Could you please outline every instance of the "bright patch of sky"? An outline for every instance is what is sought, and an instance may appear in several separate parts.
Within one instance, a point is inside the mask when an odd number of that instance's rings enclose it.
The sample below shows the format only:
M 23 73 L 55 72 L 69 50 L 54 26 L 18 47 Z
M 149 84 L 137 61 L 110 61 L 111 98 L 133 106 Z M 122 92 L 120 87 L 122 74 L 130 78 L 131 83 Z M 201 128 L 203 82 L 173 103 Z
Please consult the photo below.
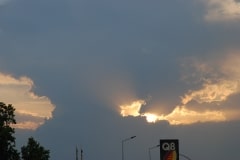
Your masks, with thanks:
M 16 128 L 27 129 L 35 130 L 36 129 L 40 126 L 44 124 L 46 120 L 52 118 L 52 112 L 54 111 L 55 107 L 51 102 L 49 98 L 45 96 L 41 96 L 37 95 L 33 92 L 34 84 L 34 82 L 29 78 L 25 76 L 19 77 L 21 78 L 16 78 L 11 75 L 8 74 L 0 73 L 0 97 L 1 101 L 8 104 L 12 104 L 13 106 L 16 110 L 16 117 L 17 123 L 15 126 Z

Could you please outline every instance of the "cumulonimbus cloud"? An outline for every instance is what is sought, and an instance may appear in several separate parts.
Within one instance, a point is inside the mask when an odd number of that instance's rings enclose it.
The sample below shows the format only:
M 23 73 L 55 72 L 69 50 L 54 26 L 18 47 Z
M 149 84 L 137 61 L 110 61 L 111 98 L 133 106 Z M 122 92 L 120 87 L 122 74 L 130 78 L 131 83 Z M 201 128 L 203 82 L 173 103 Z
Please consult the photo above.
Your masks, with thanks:
M 148 122 L 167 121 L 172 125 L 184 125 L 191 124 L 199 122 L 216 122 L 229 121 L 239 119 L 240 115 L 240 107 L 235 103 L 237 103 L 233 97 L 236 96 L 240 96 L 240 51 L 233 52 L 232 51 L 228 52 L 222 57 L 218 59 L 212 59 L 208 61 L 210 62 L 188 59 L 187 64 L 191 64 L 185 67 L 192 67 L 189 71 L 190 73 L 183 76 L 185 82 L 190 81 L 189 83 L 197 84 L 199 87 L 189 88 L 187 92 L 178 96 L 182 98 L 177 106 L 173 107 L 173 109 L 170 113 L 166 113 L 154 112 L 147 109 L 147 102 L 142 99 L 137 99 L 133 101 L 123 105 L 124 104 L 119 105 L 121 115 L 124 117 L 129 116 L 138 116 L 145 117 Z M 145 106 L 144 111 L 140 110 Z M 161 107 L 163 106 L 155 106 L 157 107 Z M 171 108 L 173 106 L 167 106 Z
M 15 111 L 17 123 L 15 126 L 16 128 L 25 129 L 29 129 L 34 130 L 44 123 L 46 120 L 52 118 L 52 112 L 54 111 L 55 107 L 51 102 L 49 98 L 45 96 L 39 96 L 35 94 L 32 90 L 34 85 L 33 81 L 29 78 L 25 76 L 18 78 L 16 78 L 10 75 L 2 73 L 0 73 L 0 101 L 1 101 L 7 104 L 11 104 L 15 107 L 16 111 Z
M 206 5 L 206 12 L 205 17 L 204 17 L 206 21 L 211 22 L 218 22 L 231 21 L 240 20 L 240 2 L 239 2 L 235 0 L 204 0 L 204 2 Z

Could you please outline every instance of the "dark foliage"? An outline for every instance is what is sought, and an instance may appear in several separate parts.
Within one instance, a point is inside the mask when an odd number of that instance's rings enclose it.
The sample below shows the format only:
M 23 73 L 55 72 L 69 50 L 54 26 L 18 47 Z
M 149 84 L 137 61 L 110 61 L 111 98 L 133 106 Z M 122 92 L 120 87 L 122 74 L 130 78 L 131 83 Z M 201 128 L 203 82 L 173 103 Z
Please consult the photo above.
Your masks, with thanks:
M 15 116 L 14 113 L 15 109 L 14 108 L 11 104 L 7 105 L 2 102 L 0 102 L 0 160 L 19 160 L 20 158 L 19 154 L 15 148 L 15 138 L 13 135 L 15 132 L 14 127 L 13 129 L 11 125 L 16 124 Z
M 31 137 L 28 139 L 28 143 L 27 145 L 22 147 L 21 149 L 22 157 L 23 160 L 48 160 L 50 157 L 50 151 L 45 149 L 36 141 L 35 141 L 33 137 Z

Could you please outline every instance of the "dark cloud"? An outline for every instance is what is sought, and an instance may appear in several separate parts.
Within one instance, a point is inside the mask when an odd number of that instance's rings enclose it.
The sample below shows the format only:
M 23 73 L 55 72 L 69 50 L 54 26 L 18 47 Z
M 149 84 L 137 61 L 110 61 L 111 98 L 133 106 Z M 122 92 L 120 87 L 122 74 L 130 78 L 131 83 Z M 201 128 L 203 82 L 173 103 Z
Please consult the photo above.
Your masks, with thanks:
M 27 0 L 23 1 L 12 1 L 0 9 L 0 71 L 18 76 L 26 75 L 34 81 L 34 93 L 47 96 L 56 107 L 53 114 L 53 119 L 49 120 L 34 132 L 30 131 L 18 131 L 17 136 L 18 147 L 22 144 L 28 135 L 34 135 L 45 147 L 50 149 L 52 159 L 74 159 L 76 145 L 84 149 L 84 159 L 121 159 L 121 140 L 132 135 L 137 135 L 136 139 L 126 144 L 126 159 L 148 159 L 147 149 L 157 144 L 160 138 L 180 138 L 180 151 L 193 159 L 225 159 L 231 157 L 239 160 L 239 156 L 231 147 L 236 147 L 240 144 L 236 137 L 239 133 L 238 121 L 218 122 L 195 123 L 191 125 L 171 126 L 168 121 L 164 120 L 153 123 L 146 122 L 145 117 L 121 117 L 119 108 L 120 102 L 129 103 L 133 100 L 141 99 L 146 100 L 146 104 L 141 108 L 140 113 L 151 112 L 170 114 L 177 106 L 182 105 L 182 98 L 186 95 L 200 91 L 205 83 L 202 78 L 207 77 L 215 80 L 227 75 L 228 79 L 237 79 L 238 72 L 231 68 L 223 68 L 237 62 L 229 59 L 238 59 L 238 56 L 227 59 L 229 52 L 238 55 L 239 29 L 239 23 L 234 18 L 230 21 L 208 21 L 205 16 L 212 11 L 208 6 L 210 0 L 205 0 L 200 2 L 192 1 L 163 1 L 125 0 L 121 1 L 111 0 L 98 1 L 94 0 L 83 1 L 67 0 L 37 1 Z M 197 96 L 186 105 L 187 109 L 192 109 L 203 112 L 208 110 L 212 111 L 216 109 L 227 111 L 221 107 L 231 106 L 231 110 L 238 109 L 237 103 L 238 94 L 233 94 L 222 104 L 197 103 Z M 152 153 L 154 159 L 159 158 L 159 151 L 155 149 Z M 223 3 L 216 1 L 220 9 L 226 9 Z M 207 72 L 198 67 L 205 64 L 206 69 L 212 68 Z M 236 74 L 226 74 L 226 70 Z

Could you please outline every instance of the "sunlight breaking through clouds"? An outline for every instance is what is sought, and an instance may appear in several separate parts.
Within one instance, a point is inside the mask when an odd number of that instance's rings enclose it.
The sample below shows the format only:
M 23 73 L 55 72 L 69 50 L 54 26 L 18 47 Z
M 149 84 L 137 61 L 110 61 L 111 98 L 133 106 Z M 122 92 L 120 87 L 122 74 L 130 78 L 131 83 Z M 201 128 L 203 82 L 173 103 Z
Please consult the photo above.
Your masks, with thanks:
M 159 115 L 158 113 L 151 113 L 147 112 L 145 113 L 141 113 L 139 112 L 143 104 L 144 105 L 146 104 L 144 103 L 140 103 L 138 102 L 143 102 L 143 100 L 137 100 L 128 105 L 120 106 L 123 110 L 128 112 L 130 114 L 125 115 L 125 114 L 121 116 L 132 116 L 136 117 L 137 116 L 145 117 L 148 123 L 154 123 L 158 121 L 167 121 L 172 125 L 187 125 L 199 122 L 217 122 L 224 121 L 227 119 L 226 118 L 222 112 L 218 111 L 209 111 L 199 112 L 192 110 L 188 109 L 184 106 L 177 106 L 171 113 L 164 115 L 163 114 Z
M 228 97 L 229 96 L 237 92 L 238 92 L 239 84 L 239 82 L 237 81 L 225 80 L 220 80 L 219 82 L 215 83 L 209 83 L 203 84 L 202 89 L 194 91 L 190 91 L 190 93 L 186 94 L 182 99 L 182 103 L 185 104 L 186 104 L 193 100 L 197 101 L 199 103 L 205 103 L 220 102 L 225 101 Z
M 145 117 L 147 122 L 152 123 L 159 121 L 168 121 L 172 125 L 187 125 L 199 122 L 216 122 L 229 121 L 239 119 L 240 115 L 240 109 L 238 105 L 229 97 L 236 95 L 240 95 L 240 52 L 229 52 L 219 59 L 209 60 L 209 62 L 205 62 L 197 61 L 187 62 L 188 66 L 186 67 L 193 67 L 189 75 L 194 77 L 190 77 L 189 80 L 193 80 L 193 85 L 197 82 L 200 86 L 194 89 L 189 88 L 189 90 L 184 94 L 179 96 L 181 100 L 178 105 L 168 107 L 175 107 L 168 113 L 160 113 L 156 111 L 148 111 L 148 105 L 146 101 L 142 99 L 136 100 L 124 105 L 120 105 L 121 113 L 122 116 L 138 116 Z M 182 76 L 185 77 L 184 81 L 188 81 L 188 76 Z M 197 78 L 199 80 L 194 81 L 193 78 Z M 230 101 L 232 103 L 224 103 Z M 155 109 L 159 107 L 161 106 L 156 106 Z M 145 108 L 142 110 L 143 106 Z
M 7 104 L 12 104 L 16 109 L 15 113 L 16 115 L 17 124 L 15 126 L 16 128 L 25 129 L 29 129 L 34 130 L 36 129 L 43 124 L 44 124 L 45 120 L 52 118 L 52 113 L 55 107 L 51 102 L 49 98 L 45 96 L 39 96 L 35 94 L 32 90 L 32 89 L 34 85 L 33 81 L 29 78 L 28 77 L 24 77 L 16 78 L 10 75 L 2 73 L 0 73 L 0 101 L 1 101 Z
M 234 54 L 227 54 L 219 60 L 208 62 L 202 62 L 202 65 L 193 65 L 196 73 L 197 74 L 202 76 L 197 78 L 201 79 L 200 83 L 202 83 L 202 87 L 200 89 L 196 90 L 189 90 L 189 91 L 182 99 L 182 104 L 186 104 L 193 100 L 198 102 L 199 103 L 203 103 L 222 102 L 227 100 L 229 96 L 240 93 L 240 60 L 240 56 L 239 52 Z M 211 69 L 206 69 L 204 70 L 200 69 L 200 66 L 205 66 L 205 68 L 213 68 L 210 70 Z
M 122 105 L 120 106 L 121 110 L 121 115 L 125 117 L 125 116 L 129 116 L 130 115 L 135 117 L 140 115 L 140 112 L 141 106 L 146 104 L 145 101 L 141 100 L 136 100 L 138 101 L 133 101 L 130 105 L 126 104 L 128 105 Z

